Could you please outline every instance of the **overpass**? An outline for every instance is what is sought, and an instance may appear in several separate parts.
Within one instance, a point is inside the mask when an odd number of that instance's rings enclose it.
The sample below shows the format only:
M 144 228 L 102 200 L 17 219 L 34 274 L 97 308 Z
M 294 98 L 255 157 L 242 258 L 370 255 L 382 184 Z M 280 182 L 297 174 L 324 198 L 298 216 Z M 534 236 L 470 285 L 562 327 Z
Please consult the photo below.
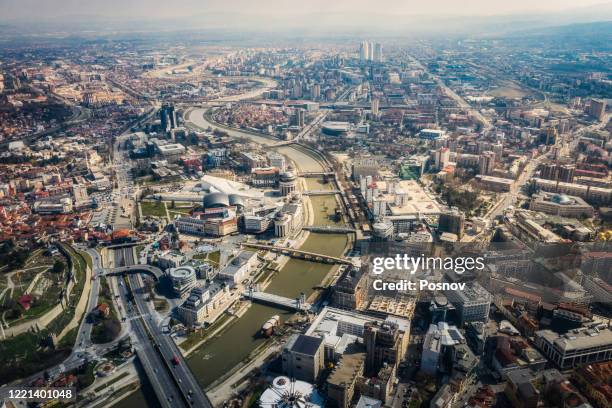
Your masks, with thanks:
M 143 264 L 134 265 L 114 268 L 105 270 L 104 275 L 117 275 L 130 274 L 145 273 L 154 276 L 158 281 L 164 274 L 162 270 L 154 266 Z
M 243 292 L 242 297 L 249 299 L 253 302 L 257 302 L 280 307 L 294 311 L 310 311 L 314 307 L 309 303 L 305 302 L 302 296 L 294 299 L 260 291 L 248 290 Z
M 240 243 L 244 246 L 256 249 L 266 250 L 288 256 L 294 258 L 315 262 L 331 264 L 339 264 L 352 265 L 351 261 L 347 259 L 311 252 L 290 248 L 278 246 L 250 243 Z

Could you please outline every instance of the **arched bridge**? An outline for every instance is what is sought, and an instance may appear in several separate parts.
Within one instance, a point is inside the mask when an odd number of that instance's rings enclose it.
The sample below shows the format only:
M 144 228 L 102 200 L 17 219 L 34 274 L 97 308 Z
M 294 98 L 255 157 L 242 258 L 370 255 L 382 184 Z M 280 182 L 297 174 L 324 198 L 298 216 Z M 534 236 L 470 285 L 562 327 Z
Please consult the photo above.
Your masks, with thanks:
M 310 261 L 331 264 L 341 264 L 352 265 L 351 261 L 347 259 L 332 256 L 285 247 L 269 245 L 249 243 L 242 243 L 241 245 L 257 249 L 266 250 L 288 256 L 293 258 L 302 259 Z

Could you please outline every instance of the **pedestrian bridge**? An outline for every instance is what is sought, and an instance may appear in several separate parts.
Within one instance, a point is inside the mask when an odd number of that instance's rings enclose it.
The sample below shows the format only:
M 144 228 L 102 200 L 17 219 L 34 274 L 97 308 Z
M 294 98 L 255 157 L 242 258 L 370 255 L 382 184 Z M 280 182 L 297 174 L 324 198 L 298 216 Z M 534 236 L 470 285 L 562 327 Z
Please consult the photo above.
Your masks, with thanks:
M 306 226 L 302 229 L 307 230 L 312 232 L 325 233 L 355 233 L 356 231 L 355 229 L 346 227 L 328 226 Z
M 305 302 L 303 296 L 294 299 L 260 291 L 248 290 L 243 292 L 243 297 L 252 300 L 250 301 L 280 307 L 294 311 L 311 311 L 313 307 L 310 303 Z
M 351 261 L 347 259 L 332 256 L 285 247 L 251 243 L 242 243 L 241 245 L 252 248 L 266 250 L 288 256 L 294 258 L 315 262 L 331 264 L 341 264 L 352 265 Z
M 303 192 L 302 194 L 306 196 L 329 195 L 335 194 L 339 194 L 342 192 L 339 190 L 335 189 L 331 189 L 329 190 L 308 190 Z
M 334 176 L 334 172 L 330 171 L 328 172 L 301 172 L 298 174 L 300 177 L 309 178 L 317 178 L 325 176 Z

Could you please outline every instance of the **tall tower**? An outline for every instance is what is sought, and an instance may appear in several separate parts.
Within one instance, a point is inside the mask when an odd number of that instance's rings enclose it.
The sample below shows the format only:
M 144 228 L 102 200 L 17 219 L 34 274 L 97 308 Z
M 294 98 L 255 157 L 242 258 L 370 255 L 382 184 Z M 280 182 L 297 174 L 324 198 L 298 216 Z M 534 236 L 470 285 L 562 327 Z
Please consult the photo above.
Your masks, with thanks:
M 374 44 L 373 59 L 376 62 L 382 62 L 383 60 L 383 55 L 382 44 L 378 43 Z
M 369 58 L 369 47 L 370 43 L 366 41 L 363 41 L 360 46 L 360 60 L 363 62 L 367 61 Z
M 379 112 L 379 106 L 380 102 L 378 98 L 374 98 L 371 102 L 371 111 L 373 115 L 378 116 Z
M 368 42 L 368 60 L 371 61 L 373 60 L 374 52 L 374 46 L 372 42 Z

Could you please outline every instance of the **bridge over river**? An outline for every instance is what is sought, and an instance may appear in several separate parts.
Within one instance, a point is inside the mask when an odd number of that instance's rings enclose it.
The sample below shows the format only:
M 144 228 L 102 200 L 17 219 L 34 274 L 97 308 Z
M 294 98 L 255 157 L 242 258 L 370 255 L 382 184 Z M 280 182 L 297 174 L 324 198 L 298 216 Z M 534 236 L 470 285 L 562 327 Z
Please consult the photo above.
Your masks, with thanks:
M 241 243 L 242 246 L 274 252 L 294 258 L 302 259 L 314 262 L 333 264 L 339 264 L 352 265 L 351 260 L 327 255 L 285 247 L 261 244 L 249 243 Z

